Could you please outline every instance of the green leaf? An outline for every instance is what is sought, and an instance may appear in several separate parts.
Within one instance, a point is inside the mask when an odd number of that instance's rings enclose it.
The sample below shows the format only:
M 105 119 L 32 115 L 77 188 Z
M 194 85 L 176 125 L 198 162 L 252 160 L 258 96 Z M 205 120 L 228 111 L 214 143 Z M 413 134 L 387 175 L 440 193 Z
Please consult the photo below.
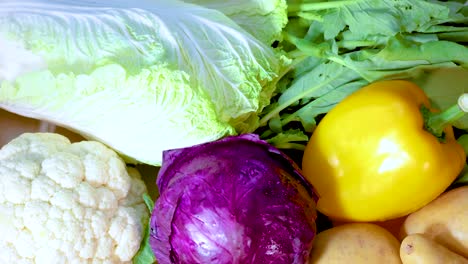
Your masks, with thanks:
M 341 31 L 347 27 L 358 38 L 365 39 L 369 36 L 374 35 L 381 35 L 392 36 L 402 32 L 424 31 L 425 28 L 441 22 L 439 21 L 447 21 L 451 13 L 451 9 L 445 5 L 428 1 L 400 0 L 391 0 L 387 1 L 373 0 L 352 0 L 348 1 L 339 1 L 343 4 L 337 4 L 336 7 L 317 11 L 317 14 L 323 17 L 324 33 L 325 39 L 333 39 L 337 37 Z
M 424 75 L 414 80 L 420 86 L 421 86 L 430 99 L 435 108 L 442 110 L 444 110 L 457 103 L 459 96 L 464 93 L 468 92 L 468 69 L 451 67 L 453 68 L 441 68 L 430 71 Z M 462 129 L 468 129 L 468 116 L 465 116 L 455 122 L 452 126 Z
M 308 141 L 309 139 L 307 135 L 305 135 L 303 131 L 298 129 L 289 129 L 291 130 L 284 131 L 277 134 L 273 137 L 266 140 L 267 142 L 280 149 L 291 149 L 304 150 L 305 146 L 304 146 Z
M 311 98 L 317 98 L 327 93 L 336 87 L 355 79 L 359 77 L 358 73 L 353 72 L 339 64 L 329 61 L 319 65 L 305 74 L 302 75 L 291 83 L 290 87 L 282 94 L 278 101 L 280 105 L 291 104 L 291 102 L 302 100 L 306 101 Z
M 145 228 L 145 232 L 144 237 L 139 250 L 132 260 L 133 264 L 150 264 L 155 263 L 156 260 L 153 252 L 149 242 L 150 234 L 151 230 L 150 223 L 150 219 L 147 224 L 146 222 Z M 154 207 L 154 203 L 151 198 L 146 192 L 144 195 L 143 193 L 143 199 L 150 212 L 150 216 Z
M 320 114 L 327 113 L 337 104 L 354 92 L 368 84 L 368 82 L 364 80 L 359 80 L 340 85 L 335 88 L 328 93 L 312 101 L 300 109 L 295 113 L 283 121 L 283 125 L 289 123 L 289 119 L 297 115 L 303 124 L 315 124 L 315 118 Z M 312 127 L 306 126 L 305 129 L 306 131 L 311 132 Z
M 157 263 L 154 261 L 156 261 L 155 257 L 149 242 L 150 235 L 150 231 L 149 224 L 147 224 L 148 227 L 146 228 L 144 237 L 141 245 L 139 250 L 132 260 L 133 264 L 148 264 Z
M 268 120 L 275 118 L 275 131 L 281 131 L 277 127 L 286 127 L 292 122 L 301 122 L 303 130 L 311 133 L 316 125 L 318 115 L 325 114 L 348 95 L 371 82 L 388 79 L 399 79 L 422 80 L 433 71 L 444 68 L 468 68 L 468 49 L 465 44 L 467 35 L 468 10 L 461 1 L 391 0 L 387 1 L 373 0 L 310 1 L 290 0 L 289 13 L 294 22 L 286 27 L 285 39 L 297 48 L 289 52 L 293 58 L 300 58 L 302 62 L 296 64 L 287 81 L 280 80 L 281 85 L 280 95 L 274 103 L 275 105 L 262 113 L 260 124 L 265 125 Z M 282 125 L 278 126 L 278 115 Z
M 154 202 L 150 196 L 149 194 L 145 193 L 143 195 L 143 199 L 150 213 L 151 213 L 154 207 Z
M 386 48 L 381 51 L 376 58 L 390 62 L 399 63 L 409 65 L 408 61 L 413 64 L 432 64 L 446 62 L 455 62 L 464 67 L 468 67 L 468 47 L 454 42 L 444 41 L 430 41 L 422 43 L 406 38 L 402 38 L 398 37 L 391 38 Z M 420 61 L 424 59 L 424 63 Z
M 463 67 L 468 67 L 468 48 L 458 43 L 446 41 L 430 41 L 422 43 L 418 42 L 413 39 L 402 36 L 397 36 L 389 39 L 389 41 L 383 49 L 377 52 L 373 52 L 363 51 L 348 53 L 342 56 L 337 56 L 331 55 L 330 59 L 355 71 L 365 79 L 369 81 L 374 81 L 386 78 L 404 78 L 413 77 L 412 71 L 416 71 L 418 67 L 426 66 L 434 68 L 437 65 L 442 66 L 453 65 L 453 67 L 458 66 L 453 63 L 461 65 Z
M 305 103 L 309 101 L 310 99 L 319 97 L 329 92 L 339 86 L 350 81 L 357 79 L 360 75 L 334 62 L 327 62 L 325 63 L 319 64 L 314 68 L 307 72 L 301 75 L 283 92 L 279 98 L 275 108 L 270 110 L 266 116 L 262 117 L 260 123 L 266 122 L 278 114 L 283 110 L 290 106 L 300 102 Z

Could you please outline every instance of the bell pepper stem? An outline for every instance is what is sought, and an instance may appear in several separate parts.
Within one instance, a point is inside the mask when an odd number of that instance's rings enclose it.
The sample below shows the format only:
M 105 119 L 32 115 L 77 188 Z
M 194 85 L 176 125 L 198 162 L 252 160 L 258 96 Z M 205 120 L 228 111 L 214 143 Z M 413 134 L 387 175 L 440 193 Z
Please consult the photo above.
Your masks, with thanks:
M 453 124 L 456 121 L 465 115 L 468 111 L 468 93 L 463 93 L 459 98 L 457 104 L 450 107 L 444 111 L 437 113 L 430 113 L 426 121 L 426 126 L 435 136 L 441 137 L 445 128 L 449 125 Z

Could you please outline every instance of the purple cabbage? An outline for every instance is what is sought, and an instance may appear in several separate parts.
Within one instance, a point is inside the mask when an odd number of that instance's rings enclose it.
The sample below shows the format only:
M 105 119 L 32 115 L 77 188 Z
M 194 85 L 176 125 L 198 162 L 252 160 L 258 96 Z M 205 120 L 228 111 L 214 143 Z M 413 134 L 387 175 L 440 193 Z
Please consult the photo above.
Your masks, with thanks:
M 295 163 L 281 152 L 253 134 L 227 137 L 217 141 L 182 149 L 169 150 L 163 153 L 163 163 L 157 179 L 160 195 L 155 204 L 151 219 L 151 227 L 150 244 L 159 264 L 174 263 L 243 263 L 307 263 L 316 230 L 316 211 L 315 206 L 318 198 L 310 184 L 304 179 Z

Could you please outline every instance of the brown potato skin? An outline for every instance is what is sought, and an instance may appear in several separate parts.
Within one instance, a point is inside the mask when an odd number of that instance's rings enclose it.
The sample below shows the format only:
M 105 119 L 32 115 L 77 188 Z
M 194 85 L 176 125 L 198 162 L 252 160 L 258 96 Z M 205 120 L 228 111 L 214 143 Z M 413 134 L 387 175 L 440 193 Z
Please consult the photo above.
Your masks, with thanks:
M 400 256 L 403 264 L 468 264 L 468 260 L 462 256 L 455 253 L 438 243 L 423 234 L 412 234 L 403 239 L 400 249 Z
M 401 263 L 399 255 L 399 250 L 400 244 L 396 238 L 388 231 L 378 225 L 369 223 L 348 223 L 321 232 L 316 236 L 310 259 L 309 264 L 318 264 L 351 263 L 355 264 L 366 263 L 387 263 L 385 264 Z
M 424 207 L 408 216 L 402 226 L 400 234 L 400 240 L 411 234 L 421 233 L 432 239 L 452 251 L 468 259 L 468 186 L 463 186 L 446 192 Z
M 399 238 L 401 228 L 406 218 L 406 216 L 405 216 L 397 218 L 391 219 L 384 221 L 380 221 L 368 222 L 366 223 L 370 223 L 378 225 L 384 228 L 397 238 Z M 348 222 L 331 219 L 333 227 L 349 223 L 354 223 L 352 222 Z

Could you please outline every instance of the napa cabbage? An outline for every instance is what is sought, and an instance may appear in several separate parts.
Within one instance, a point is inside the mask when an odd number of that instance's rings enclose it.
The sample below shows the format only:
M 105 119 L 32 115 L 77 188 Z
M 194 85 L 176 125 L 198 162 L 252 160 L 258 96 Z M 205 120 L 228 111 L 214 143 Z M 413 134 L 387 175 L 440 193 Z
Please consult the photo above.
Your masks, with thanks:
M 283 41 L 282 32 L 288 21 L 287 6 L 286 0 L 243 0 L 231 1 L 209 0 L 185 0 L 185 2 L 189 2 L 201 5 L 210 8 L 218 10 L 222 12 L 233 20 L 252 35 L 266 44 L 272 45 L 276 42 Z
M 258 114 L 269 102 L 284 61 L 271 46 L 256 38 L 219 10 L 175 0 L 151 1 L 118 1 L 25 0 L 17 1 L 7 0 L 0 3 L 0 108 L 22 115 L 47 121 L 70 129 L 90 139 L 101 141 L 114 149 L 129 161 L 160 165 L 163 150 L 185 147 L 211 141 L 229 135 L 254 131 L 258 124 Z

